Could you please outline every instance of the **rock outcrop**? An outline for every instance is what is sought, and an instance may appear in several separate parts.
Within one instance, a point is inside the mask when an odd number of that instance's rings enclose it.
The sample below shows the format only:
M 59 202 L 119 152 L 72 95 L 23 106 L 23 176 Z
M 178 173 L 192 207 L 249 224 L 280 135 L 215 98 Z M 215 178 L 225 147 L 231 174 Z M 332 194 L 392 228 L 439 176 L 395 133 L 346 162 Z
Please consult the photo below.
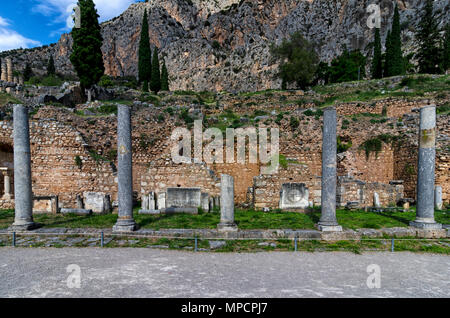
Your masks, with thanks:
M 107 74 L 114 76 L 137 75 L 138 46 L 142 19 L 144 8 L 149 10 L 150 37 L 152 46 L 157 46 L 166 61 L 170 76 L 170 89 L 177 90 L 253 91 L 280 87 L 281 83 L 275 76 L 278 64 L 272 58 L 270 52 L 270 44 L 279 43 L 295 31 L 300 31 L 308 38 L 316 43 L 322 61 L 329 61 L 342 52 L 344 45 L 350 49 L 358 49 L 370 54 L 374 31 L 366 26 L 369 15 L 367 8 L 371 1 L 351 0 L 227 0 L 223 1 L 211 0 L 155 0 L 148 3 L 133 3 L 122 15 L 102 24 L 104 61 Z M 58 43 L 42 49 L 16 51 L 13 57 L 15 65 L 24 65 L 27 61 L 31 62 L 36 73 L 45 72 L 45 66 L 50 54 L 54 54 L 57 71 L 67 75 L 74 75 L 69 58 L 72 40 L 69 34 L 64 34 Z M 397 0 L 400 9 L 402 33 L 405 53 L 414 51 L 414 32 L 417 26 L 419 10 L 423 5 L 423 0 Z M 392 20 L 394 1 L 388 0 L 381 0 L 382 20 L 382 38 L 383 44 Z M 435 8 L 441 27 L 450 20 L 450 5 L 448 0 L 435 0 Z

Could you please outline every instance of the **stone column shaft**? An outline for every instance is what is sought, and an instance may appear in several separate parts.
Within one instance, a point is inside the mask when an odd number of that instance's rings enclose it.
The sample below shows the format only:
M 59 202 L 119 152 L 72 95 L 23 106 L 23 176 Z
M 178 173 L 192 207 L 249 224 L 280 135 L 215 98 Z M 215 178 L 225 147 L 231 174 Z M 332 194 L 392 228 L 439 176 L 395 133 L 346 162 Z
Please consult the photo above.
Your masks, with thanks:
M 442 228 L 442 225 L 435 222 L 434 217 L 434 204 L 435 170 L 435 157 L 436 153 L 435 149 L 436 129 L 436 109 L 435 105 L 429 105 L 420 109 L 419 149 L 418 154 L 418 167 L 417 190 L 417 197 L 416 220 L 410 223 L 411 226 L 429 229 L 438 229 Z
M 7 73 L 7 81 L 9 82 L 13 82 L 13 67 L 12 60 L 9 58 L 6 59 Z
M 436 186 L 435 189 L 435 208 L 438 210 L 442 210 L 443 208 L 442 187 L 443 186 Z
M 118 211 L 118 219 L 116 224 L 113 228 L 113 231 L 133 231 L 137 229 L 137 225 L 133 218 L 133 211 L 132 166 L 132 151 L 131 128 L 131 117 L 130 108 L 125 105 L 118 105 L 118 130 L 117 134 L 118 142 Z
M 335 108 L 328 108 L 324 110 L 323 121 L 323 133 L 322 156 L 322 175 L 321 208 L 321 218 L 318 224 L 319 231 L 342 231 L 342 228 L 338 224 L 336 217 L 336 199 L 337 177 L 337 114 Z
M 4 195 L 5 197 L 9 197 L 11 193 L 10 176 L 6 173 L 4 176 Z
M 13 116 L 14 154 L 14 182 L 15 204 L 15 221 L 12 226 L 12 229 L 17 230 L 30 230 L 37 227 L 37 224 L 33 222 L 32 210 L 33 204 L 31 169 L 31 158 L 29 132 L 28 109 L 22 105 L 14 105 Z
M 7 69 L 6 62 L 7 61 L 3 60 L 1 62 L 1 80 L 6 82 L 7 80 Z
M 221 176 L 221 207 L 220 205 L 221 213 L 221 218 L 220 222 L 218 226 L 219 231 L 237 231 L 237 227 L 234 220 L 234 180 L 232 176 L 223 174 Z

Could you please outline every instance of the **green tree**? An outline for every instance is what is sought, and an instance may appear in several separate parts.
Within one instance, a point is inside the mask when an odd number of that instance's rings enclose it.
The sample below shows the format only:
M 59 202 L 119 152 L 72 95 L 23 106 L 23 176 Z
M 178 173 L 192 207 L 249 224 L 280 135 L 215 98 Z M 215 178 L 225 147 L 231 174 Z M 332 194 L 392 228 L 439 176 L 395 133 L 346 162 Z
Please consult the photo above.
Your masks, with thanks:
M 404 62 L 403 58 L 401 36 L 400 17 L 398 7 L 396 3 L 395 7 L 391 35 L 391 41 L 392 59 L 389 71 L 390 76 L 394 76 L 401 75 L 405 73 L 404 68 Z
M 32 76 L 33 76 L 33 72 L 30 64 L 28 63 L 27 63 L 25 68 L 23 72 L 23 78 L 25 82 L 29 81 Z
M 382 49 L 381 42 L 380 29 L 376 27 L 375 33 L 374 46 L 372 64 L 371 68 L 371 72 L 372 78 L 377 79 L 378 79 L 382 78 L 383 73 L 382 56 Z
M 330 66 L 325 62 L 320 62 L 317 68 L 315 78 L 315 83 L 319 84 L 321 83 L 325 85 L 329 83 L 330 75 Z
M 439 49 L 440 37 L 438 26 L 433 10 L 433 0 L 426 0 L 421 17 L 416 35 L 416 38 L 419 43 L 419 48 L 416 55 L 418 61 L 420 73 L 427 73 L 432 74 L 439 73 L 439 67 L 441 58 Z
M 103 57 L 101 49 L 103 39 L 101 33 L 101 29 L 98 20 L 99 16 L 95 7 L 93 0 L 78 0 L 78 6 L 80 10 L 80 28 L 73 28 L 72 33 L 73 43 L 72 47 L 73 51 L 70 57 L 72 63 L 79 78 L 82 89 L 87 89 L 88 93 L 88 101 L 91 101 L 91 89 L 93 85 L 97 84 L 103 75 L 105 70 L 103 62 Z
M 390 32 L 390 29 L 387 34 L 385 45 L 386 49 L 385 48 L 384 63 L 384 72 L 383 77 L 387 77 L 391 76 L 392 62 L 393 55 L 391 30 Z
M 169 82 L 168 73 L 165 61 L 164 59 L 163 62 L 161 73 L 161 90 L 165 91 L 169 91 Z
M 54 55 L 50 55 L 50 56 L 47 66 L 47 75 L 50 76 L 55 75 L 56 72 L 55 67 L 53 56 Z
M 271 51 L 274 57 L 281 60 L 278 75 L 282 80 L 284 88 L 289 83 L 296 83 L 298 87 L 305 88 L 310 85 L 315 76 L 319 61 L 319 58 L 315 50 L 314 45 L 304 38 L 300 32 L 294 32 L 289 40 L 284 39 L 280 46 L 272 46 Z
M 450 23 L 448 23 L 445 28 L 445 32 L 443 40 L 442 49 L 441 68 L 443 73 L 450 69 Z
M 358 77 L 362 79 L 365 75 L 365 71 L 366 59 L 359 50 L 357 50 L 350 52 L 344 47 L 344 52 L 338 57 L 333 60 L 331 64 L 330 71 L 330 82 L 335 83 L 358 80 Z
M 145 10 L 141 29 L 141 34 L 139 48 L 139 59 L 138 63 L 139 81 L 141 83 L 146 81 L 150 81 L 152 73 L 151 66 L 152 61 L 151 58 L 151 52 L 149 36 L 149 32 L 148 17 L 147 10 Z
M 156 95 L 161 89 L 161 83 L 160 66 L 158 54 L 158 49 L 156 46 L 153 53 L 152 62 L 152 72 L 150 83 L 150 90 L 154 92 Z

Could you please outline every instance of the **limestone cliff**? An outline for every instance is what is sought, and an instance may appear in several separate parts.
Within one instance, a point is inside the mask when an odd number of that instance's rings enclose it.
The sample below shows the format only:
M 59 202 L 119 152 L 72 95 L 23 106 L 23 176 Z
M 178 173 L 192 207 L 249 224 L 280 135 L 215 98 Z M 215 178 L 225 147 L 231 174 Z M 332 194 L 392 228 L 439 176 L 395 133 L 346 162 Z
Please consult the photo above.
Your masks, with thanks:
M 154 0 L 147 3 L 134 3 L 120 16 L 102 24 L 104 61 L 107 74 L 115 76 L 137 75 L 137 57 L 141 23 L 144 9 L 149 9 L 150 38 L 153 46 L 157 46 L 166 61 L 170 76 L 170 89 L 177 90 L 253 91 L 280 87 L 280 82 L 274 77 L 277 67 L 277 62 L 272 60 L 269 47 L 273 43 L 279 43 L 295 31 L 300 31 L 308 38 L 316 42 L 322 60 L 328 61 L 341 53 L 344 45 L 351 49 L 360 49 L 366 53 L 370 52 L 370 44 L 373 40 L 373 30 L 369 29 L 366 23 L 369 16 L 365 9 L 374 1 L 363 0 L 180 0 Z M 50 53 L 54 54 L 56 67 L 61 73 L 74 74 L 68 57 L 71 49 L 71 36 L 65 33 L 57 43 L 47 48 L 16 52 L 13 57 L 16 65 L 23 68 L 25 61 L 30 61 L 37 72 L 44 69 Z M 397 0 L 400 9 L 402 33 L 406 52 L 414 51 L 414 31 L 418 22 L 418 11 L 425 1 L 419 0 Z M 394 0 L 381 0 L 382 18 L 382 37 L 383 43 L 392 19 Z M 435 9 L 441 26 L 450 21 L 450 5 L 448 0 L 435 0 Z

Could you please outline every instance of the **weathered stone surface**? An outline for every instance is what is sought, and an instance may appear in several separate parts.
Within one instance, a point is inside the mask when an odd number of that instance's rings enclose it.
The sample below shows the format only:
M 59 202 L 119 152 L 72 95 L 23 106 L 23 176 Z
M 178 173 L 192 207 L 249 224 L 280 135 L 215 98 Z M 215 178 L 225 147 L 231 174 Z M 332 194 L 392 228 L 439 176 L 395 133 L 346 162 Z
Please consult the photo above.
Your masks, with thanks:
M 322 153 L 322 165 L 321 196 L 321 217 L 318 226 L 319 230 L 324 231 L 342 231 L 342 228 L 338 225 L 336 217 L 336 199 L 337 177 L 337 134 L 337 124 L 336 120 L 337 114 L 335 109 L 330 107 L 330 108 L 325 109 L 323 117 L 323 130 Z
M 226 232 L 230 232 L 237 231 L 237 227 L 234 220 L 234 179 L 231 175 L 221 174 L 221 200 L 220 198 L 221 205 L 221 217 L 220 222 L 218 226 L 219 231 Z
M 100 192 L 85 192 L 84 194 L 83 192 L 84 200 L 84 205 L 86 210 L 92 210 L 93 213 L 98 213 L 100 214 L 112 212 L 110 210 L 110 200 L 109 196 L 104 193 Z
M 28 108 L 22 105 L 14 105 L 13 115 L 14 117 L 14 189 L 15 197 L 15 219 L 11 229 L 14 230 L 30 230 L 36 228 L 37 224 L 33 220 L 32 212 L 33 202 L 31 171 L 31 162 L 30 139 L 29 131 Z
M 201 207 L 201 188 L 168 188 L 166 194 L 167 194 L 166 203 L 166 208 L 196 208 Z
M 137 225 L 133 218 L 133 192 L 132 169 L 132 143 L 131 120 L 131 111 L 129 107 L 125 105 L 118 105 L 117 128 L 117 145 L 118 149 L 117 153 L 118 161 L 118 199 L 119 203 L 118 212 L 118 218 L 116 223 L 113 228 L 113 231 L 124 232 L 136 231 Z
M 436 132 L 436 105 L 428 105 L 420 109 L 419 151 L 418 154 L 418 166 L 417 189 L 417 198 L 416 219 L 409 224 L 414 227 L 426 229 L 441 229 L 442 225 L 435 222 L 434 215 L 435 203 L 435 194 L 434 196 L 435 182 Z
M 280 192 L 280 206 L 279 204 L 280 209 L 306 209 L 309 205 L 309 191 L 304 183 L 284 183 Z

